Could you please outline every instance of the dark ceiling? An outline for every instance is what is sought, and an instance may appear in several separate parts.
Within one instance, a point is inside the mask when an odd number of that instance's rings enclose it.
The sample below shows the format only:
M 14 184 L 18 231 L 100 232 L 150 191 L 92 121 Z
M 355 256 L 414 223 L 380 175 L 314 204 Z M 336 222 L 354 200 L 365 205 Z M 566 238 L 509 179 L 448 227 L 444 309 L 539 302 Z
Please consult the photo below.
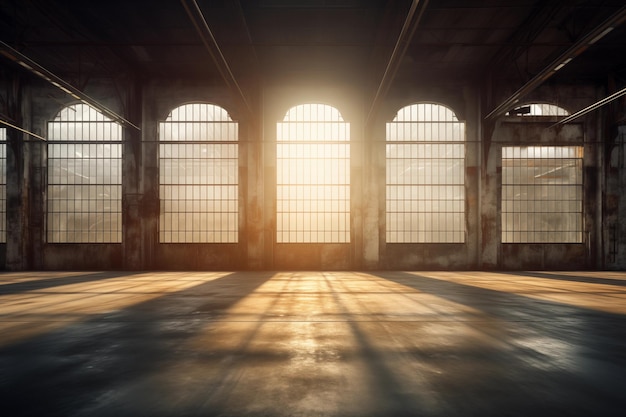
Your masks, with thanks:
M 426 81 L 455 78 L 483 82 L 488 76 L 519 87 L 537 75 L 569 48 L 582 46 L 572 61 L 551 76 L 552 80 L 575 83 L 588 82 L 605 84 L 609 78 L 618 84 L 626 84 L 626 31 L 623 17 L 606 35 L 591 45 L 576 45 L 580 40 L 611 17 L 626 15 L 623 0 L 435 0 L 425 1 L 395 0 L 196 0 L 217 45 L 213 53 L 222 54 L 233 76 L 242 84 L 279 82 L 286 79 L 309 78 L 317 79 L 356 80 L 375 87 L 383 74 L 396 47 L 393 73 L 395 80 L 420 77 Z M 108 76 L 218 77 L 224 69 L 212 59 L 185 5 L 195 5 L 195 0 L 162 0 L 144 1 L 122 0 L 93 1 L 79 0 L 2 0 L 0 4 L 0 40 L 79 88 L 93 77 Z M 16 65 L 7 60 L 0 60 L 0 66 Z M 416 11 L 415 16 L 407 22 L 412 6 Z

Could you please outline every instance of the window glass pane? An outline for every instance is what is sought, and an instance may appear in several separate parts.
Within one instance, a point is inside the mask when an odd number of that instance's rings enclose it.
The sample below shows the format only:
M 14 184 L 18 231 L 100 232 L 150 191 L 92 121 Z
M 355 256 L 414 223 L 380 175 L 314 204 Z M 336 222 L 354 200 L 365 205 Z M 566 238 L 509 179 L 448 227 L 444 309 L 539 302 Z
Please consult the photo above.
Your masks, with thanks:
M 165 121 L 159 124 L 160 143 L 159 147 L 160 209 L 159 237 L 160 243 L 236 243 L 238 239 L 238 124 L 231 119 L 225 109 L 215 105 L 203 103 L 194 103 L 181 106 L 173 110 Z
M 350 165 L 349 124 L 344 121 L 338 110 L 330 106 L 321 104 L 305 104 L 291 108 L 277 128 L 277 243 L 344 243 L 350 241 Z
M 95 109 L 85 104 L 78 104 L 64 108 L 48 125 L 48 162 L 47 209 L 48 213 L 47 234 L 47 241 L 51 243 L 121 243 L 122 228 L 121 197 L 122 177 L 121 173 L 122 139 L 121 126 L 107 118 Z
M 570 146 L 541 146 L 539 147 L 503 147 L 502 155 L 502 243 L 582 243 L 582 147 Z
M 508 115 L 523 116 L 565 116 L 570 115 L 568 111 L 558 106 L 552 104 L 544 103 L 531 103 L 516 108 L 512 111 L 506 114 Z
M 392 243 L 463 243 L 465 238 L 465 197 L 464 193 L 465 167 L 465 127 L 451 110 L 444 106 L 432 103 L 421 103 L 408 106 L 399 111 L 393 121 L 387 124 L 386 167 L 386 194 L 387 198 L 386 229 L 386 241 Z

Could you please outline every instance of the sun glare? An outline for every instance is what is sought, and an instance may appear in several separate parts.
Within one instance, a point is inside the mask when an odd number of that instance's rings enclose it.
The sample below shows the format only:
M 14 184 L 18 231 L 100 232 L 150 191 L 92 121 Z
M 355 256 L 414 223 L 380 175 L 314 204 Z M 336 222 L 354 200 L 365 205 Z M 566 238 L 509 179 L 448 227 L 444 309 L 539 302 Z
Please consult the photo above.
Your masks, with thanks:
M 321 104 L 305 104 L 290 108 L 283 120 L 277 124 L 277 243 L 342 243 L 349 242 L 350 232 L 350 196 L 349 192 L 350 180 L 350 140 L 349 124 L 344 121 L 338 110 L 330 106 Z

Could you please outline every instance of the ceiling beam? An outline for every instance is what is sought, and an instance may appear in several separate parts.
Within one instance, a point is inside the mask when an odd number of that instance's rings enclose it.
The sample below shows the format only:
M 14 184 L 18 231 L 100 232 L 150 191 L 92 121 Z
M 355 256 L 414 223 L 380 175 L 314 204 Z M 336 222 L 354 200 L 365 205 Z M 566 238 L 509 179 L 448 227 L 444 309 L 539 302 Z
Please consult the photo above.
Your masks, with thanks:
M 546 28 L 548 24 L 554 17 L 564 6 L 562 0 L 546 0 L 539 3 L 532 12 L 506 41 L 504 45 L 494 55 L 491 60 L 488 68 L 493 71 L 498 69 L 503 63 L 512 62 L 518 58 L 533 45 L 533 43 L 539 34 Z
M 375 94 L 366 119 L 366 126 L 372 123 L 379 106 L 387 93 L 396 75 L 409 44 L 427 6 L 429 0 L 413 0 L 410 8 L 408 12 L 401 31 L 396 42 Z
M 251 53 L 256 74 L 259 75 L 260 63 L 259 57 L 255 47 L 253 41 L 249 26 L 246 19 L 245 13 L 242 7 L 240 0 L 236 0 L 232 2 L 236 10 L 236 13 L 240 21 L 246 37 Z
M 2 41 L 0 41 L 0 54 L 6 58 L 19 65 L 26 70 L 51 84 L 76 99 L 96 109 L 112 120 L 119 123 L 123 126 L 141 130 L 140 128 L 123 117 L 114 112 L 86 94 L 32 60 Z
M 608 19 L 577 41 L 558 57 L 545 67 L 531 79 L 485 116 L 485 119 L 493 119 L 505 113 L 513 108 L 516 103 L 523 97 L 528 94 L 552 76 L 570 62 L 626 20 L 626 6 L 624 6 Z
M 41 13 L 61 31 L 68 35 L 69 39 L 83 38 L 86 42 L 72 45 L 79 47 L 80 54 L 84 54 L 101 67 L 106 72 L 110 74 L 116 74 L 120 72 L 118 67 L 114 66 L 115 61 L 119 62 L 126 72 L 138 73 L 145 70 L 136 59 L 132 59 L 127 50 L 101 41 L 103 39 L 111 39 L 110 29 L 111 25 L 106 23 L 101 24 L 93 19 L 87 19 L 86 15 L 77 18 L 75 13 L 71 12 L 73 8 L 60 7 L 49 0 L 30 0 Z M 61 43 L 63 47 L 71 44 L 66 41 Z M 82 88 L 79 80 L 78 87 Z M 29 46 L 34 44 L 29 42 Z
M 246 97 L 231 70 L 196 0 L 181 0 L 181 2 L 198 33 L 199 36 L 214 62 L 222 78 L 230 90 L 235 93 L 236 97 L 243 105 L 244 109 L 250 117 L 254 117 L 254 113 Z

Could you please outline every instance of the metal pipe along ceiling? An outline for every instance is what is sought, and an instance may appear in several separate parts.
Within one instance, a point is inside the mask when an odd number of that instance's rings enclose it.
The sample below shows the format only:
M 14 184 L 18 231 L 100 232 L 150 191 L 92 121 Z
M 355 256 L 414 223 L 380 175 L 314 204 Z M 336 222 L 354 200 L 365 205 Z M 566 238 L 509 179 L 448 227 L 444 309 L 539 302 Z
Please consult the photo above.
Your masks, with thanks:
M 619 10 L 619 11 L 576 42 L 557 58 L 548 65 L 524 85 L 490 112 L 484 119 L 494 118 L 508 111 L 524 96 L 528 94 L 583 52 L 626 20 L 626 5 Z
M 399 68 L 401 61 L 404 56 L 415 31 L 418 26 L 424 11 L 428 4 L 428 0 L 413 0 L 412 4 L 410 8 L 387 65 L 374 97 L 366 120 L 366 124 L 371 123 L 380 103 L 384 98 Z
M 555 127 L 555 126 L 567 123 L 582 116 L 603 106 L 625 95 L 626 95 L 626 88 L 621 90 L 581 110 L 568 116 L 551 126 L 549 127 Z
M 121 116 L 111 110 L 51 72 L 2 41 L 0 41 L 0 54 L 37 76 L 43 79 L 59 89 L 84 103 L 93 107 L 114 121 L 119 123 L 124 126 L 140 130 L 140 128 Z
M 196 0 L 181 0 L 182 4 L 195 27 L 202 41 L 214 62 L 221 76 L 229 88 L 236 94 L 238 98 L 243 104 L 245 109 L 252 118 L 253 111 L 246 97 L 231 70 Z

